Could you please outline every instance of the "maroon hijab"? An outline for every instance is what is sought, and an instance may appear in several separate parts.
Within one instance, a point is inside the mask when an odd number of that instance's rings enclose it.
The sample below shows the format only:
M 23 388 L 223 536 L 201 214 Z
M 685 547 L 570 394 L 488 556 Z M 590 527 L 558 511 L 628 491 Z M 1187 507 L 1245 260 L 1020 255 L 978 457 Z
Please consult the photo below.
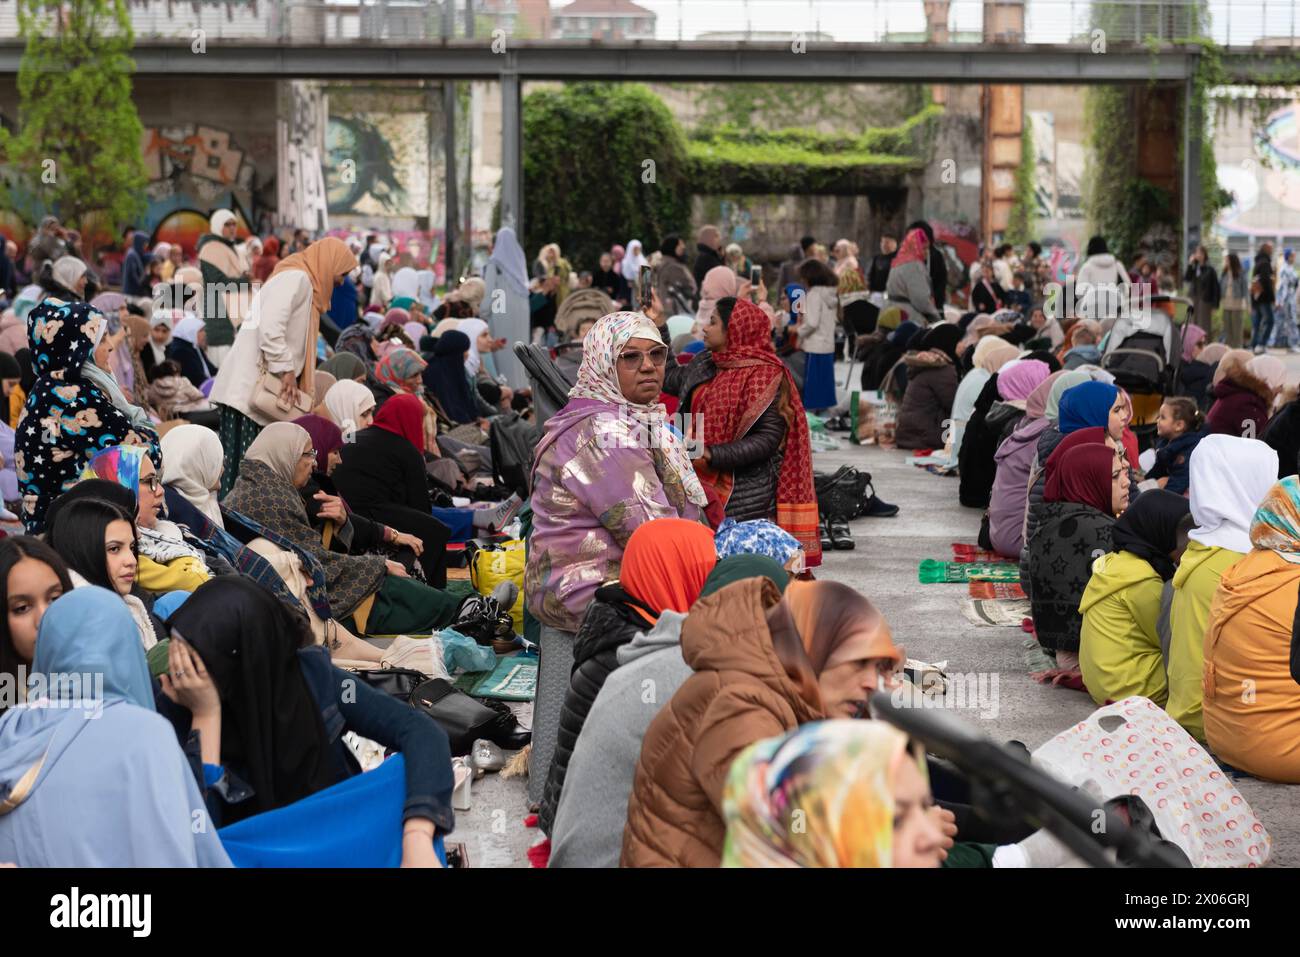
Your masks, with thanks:
M 1062 450 L 1058 448 L 1049 459 L 1044 497 L 1045 502 L 1070 502 L 1091 506 L 1106 515 L 1112 515 L 1112 475 L 1116 452 L 1106 445 L 1095 442 L 1079 444 L 1064 450 L 1053 469 L 1052 462 Z

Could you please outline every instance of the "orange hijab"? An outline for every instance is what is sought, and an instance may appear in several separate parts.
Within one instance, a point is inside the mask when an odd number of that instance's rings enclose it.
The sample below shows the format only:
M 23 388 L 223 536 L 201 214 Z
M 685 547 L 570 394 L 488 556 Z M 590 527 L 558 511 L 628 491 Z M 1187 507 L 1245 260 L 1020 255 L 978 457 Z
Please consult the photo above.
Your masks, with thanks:
M 634 530 L 625 547 L 620 570 L 620 582 L 629 595 L 655 611 L 653 616 L 644 609 L 632 605 L 646 621 L 653 625 L 664 609 L 686 613 L 700 595 L 707 577 L 717 563 L 716 548 L 712 531 L 699 522 L 677 518 L 661 518 L 645 523 Z
M 336 277 L 350 272 L 359 265 L 357 258 L 340 238 L 326 237 L 312 244 L 302 251 L 283 258 L 273 269 L 268 280 L 287 270 L 300 270 L 307 273 L 313 289 L 312 310 L 303 370 L 299 380 L 301 389 L 308 394 L 313 394 L 317 338 L 319 334 L 320 314 L 330 308 Z M 315 396 L 319 401 L 324 396 Z

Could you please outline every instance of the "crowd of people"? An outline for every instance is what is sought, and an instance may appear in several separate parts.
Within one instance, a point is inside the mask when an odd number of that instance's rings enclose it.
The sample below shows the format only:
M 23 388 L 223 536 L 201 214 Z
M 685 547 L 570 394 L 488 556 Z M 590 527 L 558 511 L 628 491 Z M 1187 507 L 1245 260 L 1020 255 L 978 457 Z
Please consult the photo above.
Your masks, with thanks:
M 838 429 L 859 418 L 834 380 L 837 353 L 861 365 L 860 391 L 878 395 L 876 439 L 916 452 L 917 465 L 958 476 L 961 504 L 985 511 L 981 545 L 1019 564 L 1037 639 L 1054 664 L 1040 676 L 1106 702 L 1144 695 L 1236 769 L 1275 780 L 1300 781 L 1286 726 L 1300 708 L 1288 667 L 1300 552 L 1300 414 L 1278 358 L 1211 341 L 1198 303 L 1164 358 L 1177 372 L 1147 420 L 1102 358 L 1125 329 L 1110 315 L 1049 316 L 1041 296 L 1051 277 L 1039 247 L 985 249 L 967 277 L 954 277 L 928 223 L 914 222 L 867 261 L 849 238 L 827 246 L 806 235 L 767 286 L 759 265 L 715 226 L 664 238 L 650 257 L 635 238 L 579 272 L 551 242 L 529 263 L 512 228 L 497 231 L 482 273 L 438 291 L 434 272 L 380 237 L 245 236 L 234 212 L 218 209 L 193 250 L 126 229 L 120 268 L 88 267 L 75 234 L 44 221 L 18 273 L 16 249 L 1 263 L 0 376 L 8 402 L 1 417 L 0 684 L 20 690 L 0 720 L 0 864 L 216 867 L 265 860 L 277 832 L 315 834 L 281 863 L 442 866 L 455 791 L 469 770 L 434 717 L 356 677 L 404 668 L 445 674 L 429 635 L 469 635 L 496 653 L 540 656 L 527 755 L 528 795 L 546 839 L 529 856 L 549 866 L 1055 866 L 1071 857 L 1049 834 L 982 814 L 971 781 L 868 713 L 872 693 L 900 687 L 904 658 L 880 609 L 848 586 L 815 578 L 825 550 L 845 545 L 819 504 L 810 420 Z M 509 529 L 528 543 L 522 578 L 467 596 L 448 582 L 466 544 Z M 513 344 L 582 345 L 564 405 L 543 417 Z M 1096 238 L 1075 278 L 1087 289 L 1165 280 L 1127 272 Z M 516 638 L 510 613 L 520 594 L 537 643 Z M 866 491 L 857 514 L 888 519 L 899 510 Z M 522 488 L 507 477 L 515 439 L 527 445 Z M 364 774 L 360 739 L 394 756 Z M 1272 310 L 1259 310 L 1258 339 L 1272 335 Z M 1197 257 L 1186 281 L 1203 289 Z

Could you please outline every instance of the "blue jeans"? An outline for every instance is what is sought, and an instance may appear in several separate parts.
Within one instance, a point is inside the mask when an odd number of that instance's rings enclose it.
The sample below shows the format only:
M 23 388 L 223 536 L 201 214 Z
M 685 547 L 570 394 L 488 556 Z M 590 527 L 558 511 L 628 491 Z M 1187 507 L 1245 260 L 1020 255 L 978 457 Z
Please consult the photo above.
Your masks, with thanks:
M 1300 332 L 1297 328 L 1294 304 L 1289 303 L 1279 303 L 1274 305 L 1275 321 L 1271 346 L 1294 347 L 1300 345 Z
M 1274 323 L 1273 303 L 1255 303 L 1252 308 L 1252 321 L 1253 333 L 1250 345 L 1252 349 L 1267 345 Z

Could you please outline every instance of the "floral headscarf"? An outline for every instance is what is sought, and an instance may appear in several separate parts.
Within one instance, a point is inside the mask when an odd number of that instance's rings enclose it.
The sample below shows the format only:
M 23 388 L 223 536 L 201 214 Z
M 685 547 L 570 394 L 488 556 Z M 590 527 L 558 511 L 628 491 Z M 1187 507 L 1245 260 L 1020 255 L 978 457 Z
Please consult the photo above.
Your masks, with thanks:
M 902 762 L 913 759 L 924 776 L 924 762 L 910 750 L 906 734 L 882 722 L 842 720 L 809 723 L 783 736 L 763 740 L 743 751 L 732 764 L 724 794 L 724 816 L 728 827 L 722 858 L 723 867 L 790 867 L 887 868 L 892 866 L 892 850 L 895 782 Z
M 1256 510 L 1250 530 L 1250 541 L 1255 548 L 1271 550 L 1290 563 L 1300 564 L 1300 477 L 1292 475 L 1275 483 Z
M 91 455 L 103 448 L 122 445 L 146 446 L 156 465 L 161 461 L 156 436 L 143 426 L 133 426 L 125 414 L 114 405 L 110 396 L 86 378 L 82 369 L 90 359 L 106 319 L 86 302 L 67 303 L 49 298 L 28 313 L 27 326 L 35 377 L 16 431 L 14 462 L 23 499 L 22 518 L 30 535 L 44 530 L 45 514 L 52 500 L 72 486 Z
M 375 374 L 378 381 L 398 391 L 413 393 L 423 386 L 414 389 L 408 388 L 403 381 L 421 374 L 427 366 L 427 362 L 417 353 L 404 347 L 398 347 L 391 352 L 376 365 Z
M 584 398 L 615 405 L 647 426 L 651 434 L 662 436 L 662 450 L 669 466 L 680 479 L 690 501 L 701 507 L 707 504 L 707 499 L 679 433 L 666 418 L 666 411 L 662 403 L 633 404 L 625 398 L 619 386 L 616 365 L 618 356 L 631 339 L 638 338 L 661 342 L 658 330 L 652 321 L 641 313 L 623 311 L 604 316 L 592 326 L 583 341 L 584 351 L 576 382 L 569 392 L 569 398 Z

